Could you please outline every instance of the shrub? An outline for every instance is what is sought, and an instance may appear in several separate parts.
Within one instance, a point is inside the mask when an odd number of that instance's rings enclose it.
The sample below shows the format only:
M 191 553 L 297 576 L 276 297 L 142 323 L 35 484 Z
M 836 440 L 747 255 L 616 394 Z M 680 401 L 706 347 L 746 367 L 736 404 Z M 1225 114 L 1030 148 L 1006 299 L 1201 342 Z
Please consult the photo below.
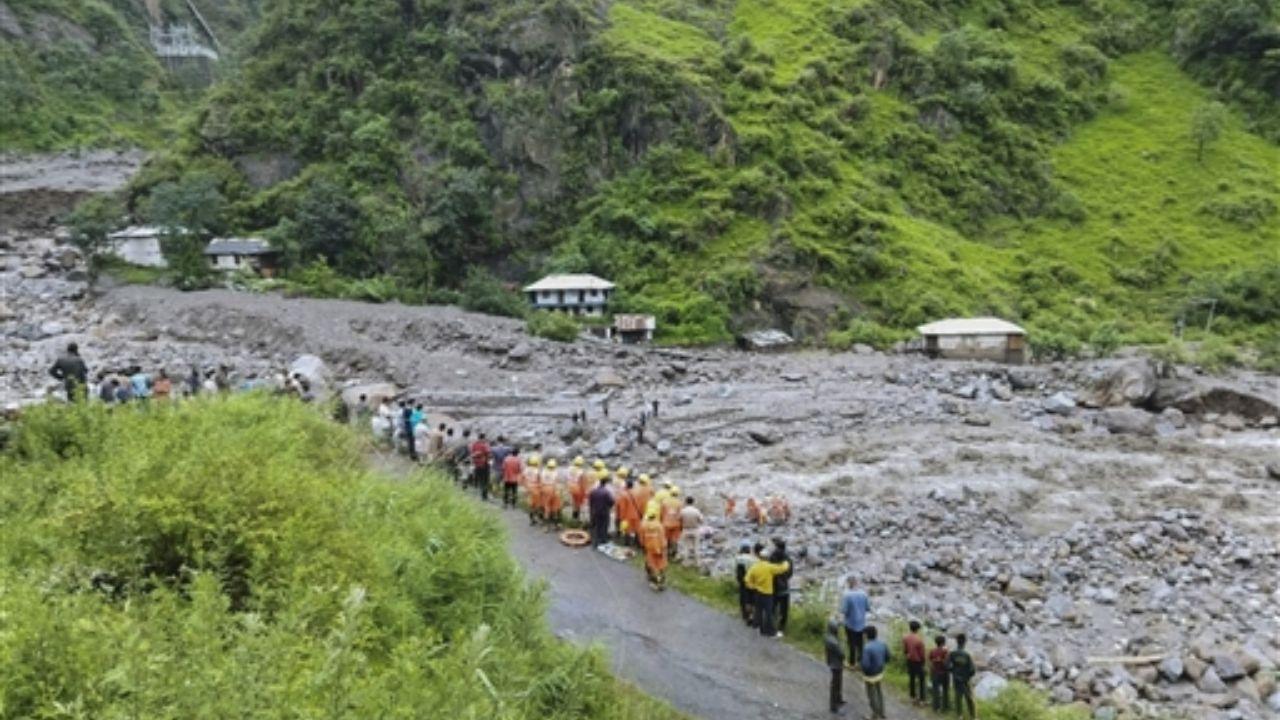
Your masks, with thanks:
M 1122 342 L 1122 336 L 1114 322 L 1105 322 L 1098 325 L 1090 335 L 1088 343 L 1098 358 L 1112 355 Z
M 531 314 L 526 323 L 526 330 L 531 335 L 560 342 L 572 342 L 578 337 L 580 329 L 578 322 L 568 314 L 556 312 L 537 312 Z
M 622 698 L 598 654 L 559 643 L 545 630 L 540 595 L 525 585 L 506 551 L 497 521 L 434 476 L 393 483 L 362 470 L 365 450 L 356 437 L 299 403 L 253 395 L 152 407 L 50 406 L 33 409 L 17 427 L 11 447 L 0 459 L 0 578 L 5 610 L 0 619 L 0 704 L 6 717 L 395 717 L 626 718 L 671 717 L 653 702 Z
M 906 333 L 900 330 L 891 329 L 874 322 L 859 318 L 852 321 L 846 329 L 834 331 L 828 334 L 827 341 L 833 348 L 842 350 L 847 349 L 856 344 L 866 344 L 881 350 L 886 349 L 903 339 Z
M 1057 331 L 1048 330 L 1032 333 L 1030 345 L 1036 358 L 1043 360 L 1060 360 L 1078 356 L 1082 344 L 1072 335 Z
M 513 317 L 524 317 L 527 311 L 527 306 L 521 297 L 507 288 L 493 276 L 481 269 L 472 267 L 460 289 L 461 303 L 462 307 L 476 312 Z
M 1231 366 L 1240 365 L 1240 356 L 1238 350 L 1222 337 L 1218 336 L 1210 336 L 1201 342 L 1196 349 L 1195 356 L 1195 362 L 1210 372 L 1218 372 Z

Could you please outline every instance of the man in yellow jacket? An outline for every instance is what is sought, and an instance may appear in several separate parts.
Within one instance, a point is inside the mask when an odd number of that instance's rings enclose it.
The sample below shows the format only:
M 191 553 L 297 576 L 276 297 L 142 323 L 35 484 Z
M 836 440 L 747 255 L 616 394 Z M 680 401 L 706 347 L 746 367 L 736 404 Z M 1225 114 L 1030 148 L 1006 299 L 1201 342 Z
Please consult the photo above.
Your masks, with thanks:
M 752 591 L 756 604 L 756 617 L 761 634 L 767 636 L 781 636 L 774 628 L 774 581 L 777 576 L 788 571 L 790 563 L 775 552 L 768 560 L 761 556 L 748 570 L 743 583 Z

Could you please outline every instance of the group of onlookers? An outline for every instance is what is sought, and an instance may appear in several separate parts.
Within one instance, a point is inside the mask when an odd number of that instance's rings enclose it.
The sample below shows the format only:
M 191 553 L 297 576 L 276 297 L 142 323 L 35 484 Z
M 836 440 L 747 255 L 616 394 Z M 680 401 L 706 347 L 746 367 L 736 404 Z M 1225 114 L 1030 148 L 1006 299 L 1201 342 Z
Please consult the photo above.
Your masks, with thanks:
M 891 654 L 878 629 L 867 622 L 871 607 L 867 593 L 859 588 L 855 578 L 850 577 L 840 601 L 838 614 L 829 620 L 824 641 L 827 665 L 831 673 L 829 702 L 831 713 L 839 713 L 843 704 L 843 670 L 847 667 L 861 674 L 873 720 L 882 720 L 885 716 L 882 685 Z M 920 621 L 911 620 L 902 641 L 908 674 L 909 696 L 914 705 L 930 705 L 935 712 L 948 712 L 951 705 L 950 691 L 954 691 L 955 709 L 962 717 L 966 709 L 970 718 L 976 718 L 971 682 L 976 672 L 974 661 L 966 649 L 967 639 L 964 633 L 955 635 L 955 649 L 948 650 L 946 636 L 939 634 L 934 637 L 934 647 L 927 650 Z M 844 630 L 847 653 L 839 635 L 841 626 Z

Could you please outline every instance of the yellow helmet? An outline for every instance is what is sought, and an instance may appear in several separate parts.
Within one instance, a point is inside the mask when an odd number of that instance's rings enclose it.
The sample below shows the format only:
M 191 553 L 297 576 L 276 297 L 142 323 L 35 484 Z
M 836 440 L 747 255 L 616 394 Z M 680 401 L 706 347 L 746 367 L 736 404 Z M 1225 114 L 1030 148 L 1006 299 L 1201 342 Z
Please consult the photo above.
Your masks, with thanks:
M 533 454 L 527 459 L 527 464 L 531 466 L 539 466 L 541 462 L 541 457 L 537 454 Z
M 572 460 L 572 465 L 576 467 L 582 467 L 585 463 L 585 459 L 579 455 Z
M 624 466 L 619 468 L 616 472 L 617 476 L 624 479 L 629 477 L 630 473 L 629 469 Z
M 640 484 L 648 485 L 651 481 L 649 475 L 643 473 L 639 476 L 638 480 Z
M 678 497 L 680 493 L 679 487 L 672 485 L 670 491 L 671 497 Z
M 549 469 L 555 469 L 557 466 L 557 462 L 554 458 L 547 461 L 546 466 Z
M 606 465 L 603 460 L 597 459 L 592 464 L 593 468 L 597 470 L 602 470 L 606 469 Z
M 652 521 L 658 519 L 658 512 L 654 509 L 650 508 L 646 510 L 645 519 L 647 521 Z
M 607 470 L 602 469 L 596 471 L 596 476 L 597 480 L 604 480 L 609 478 L 609 474 Z
M 671 490 L 675 488 L 675 487 L 671 480 L 667 480 L 662 483 L 664 488 Z

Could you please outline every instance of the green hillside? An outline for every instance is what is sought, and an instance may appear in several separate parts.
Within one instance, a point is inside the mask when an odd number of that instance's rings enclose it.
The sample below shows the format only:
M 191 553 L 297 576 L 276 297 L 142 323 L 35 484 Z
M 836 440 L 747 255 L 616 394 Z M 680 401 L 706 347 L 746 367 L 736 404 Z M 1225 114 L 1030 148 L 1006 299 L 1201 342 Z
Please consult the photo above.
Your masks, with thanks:
M 150 22 L 197 24 L 185 0 L 5 0 L 0 3 L 0 108 L 0 150 L 48 150 L 81 147 L 157 147 L 174 135 L 174 118 L 199 99 L 199 87 L 192 76 L 214 71 L 177 64 L 167 70 L 151 49 L 148 30 Z M 257 16 L 257 0 L 229 0 L 215 3 L 199 0 L 196 6 L 226 49 L 231 47 Z
M 542 595 L 524 582 L 507 550 L 500 522 L 439 478 L 387 479 L 366 471 L 364 442 L 302 404 L 254 396 L 146 408 L 32 407 L 0 457 L 0 657 L 0 718 L 464 718 L 586 720 L 676 719 L 679 714 L 615 682 L 601 654 L 560 642 L 546 628 Z
M 552 270 L 596 272 L 619 282 L 619 309 L 656 313 L 661 338 L 670 342 L 723 341 L 742 329 L 777 325 L 810 342 L 891 342 L 917 323 L 947 314 L 996 313 L 1028 324 L 1047 350 L 1168 339 L 1179 322 L 1202 329 L 1212 302 L 1215 333 L 1266 345 L 1280 326 L 1280 305 L 1271 281 L 1279 272 L 1280 14 L 1270 0 L 1092 0 L 1085 2 L 858 0 L 617 1 L 529 0 L 508 3 L 362 0 L 337 5 L 310 0 L 271 2 L 243 47 L 241 70 L 211 90 L 168 153 L 151 165 L 134 189 L 134 208 L 146 215 L 152 189 L 165 183 L 168 195 L 214 189 L 206 231 L 263 231 L 284 248 L 295 279 L 330 287 L 332 273 L 360 280 L 354 295 L 448 300 L 480 267 L 512 283 Z

